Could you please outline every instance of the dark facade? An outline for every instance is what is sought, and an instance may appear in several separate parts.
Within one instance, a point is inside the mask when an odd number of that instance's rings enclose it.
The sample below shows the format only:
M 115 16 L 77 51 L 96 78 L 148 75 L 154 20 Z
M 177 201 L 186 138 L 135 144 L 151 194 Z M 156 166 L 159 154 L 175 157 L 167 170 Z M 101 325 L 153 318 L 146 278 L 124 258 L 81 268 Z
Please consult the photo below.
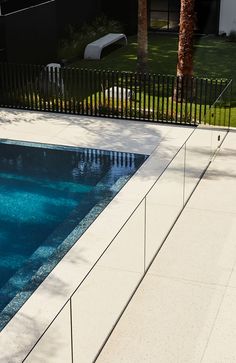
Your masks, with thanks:
M 82 23 L 91 21 L 94 17 L 100 13 L 100 0 L 88 0 L 84 1 L 66 0 L 53 0 L 45 2 L 41 0 L 0 0 L 2 14 L 0 17 L 0 61 L 4 61 L 16 63 L 30 63 L 43 64 L 51 62 L 57 62 L 57 49 L 58 39 L 64 32 L 68 25 L 80 26 Z
M 42 6 L 31 7 L 23 11 L 14 12 L 2 17 L 4 25 L 5 39 L 5 55 L 4 53 L 5 58 L 8 62 L 27 63 L 34 63 L 38 64 L 48 62 L 55 58 L 55 56 L 57 49 L 56 18 L 55 13 L 55 1 L 47 2 Z

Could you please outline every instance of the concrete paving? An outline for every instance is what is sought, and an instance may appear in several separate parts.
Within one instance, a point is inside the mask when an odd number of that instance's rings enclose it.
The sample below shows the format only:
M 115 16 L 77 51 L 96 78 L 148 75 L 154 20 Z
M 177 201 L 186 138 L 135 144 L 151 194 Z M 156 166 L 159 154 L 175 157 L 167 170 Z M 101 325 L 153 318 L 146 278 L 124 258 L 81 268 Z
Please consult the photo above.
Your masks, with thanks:
M 195 128 L 111 119 L 107 119 L 15 110 L 1 109 L 0 114 L 0 138 L 93 148 L 118 151 L 134 152 L 152 154 L 142 166 L 109 204 L 64 257 L 0 333 L 0 363 L 19 363 L 23 361 L 30 363 L 63 363 L 71 361 L 70 332 L 70 310 L 67 304 L 25 361 L 25 358 L 31 349 L 75 290 L 86 277 L 86 281 L 73 298 L 73 335 L 76 336 L 74 347 L 75 356 L 74 361 L 90 363 L 93 359 L 143 273 L 144 267 L 143 246 L 144 202 L 130 220 L 129 224 L 118 233 L 146 194 L 189 137 L 195 132 Z M 183 156 L 181 152 L 182 157 L 174 167 L 182 166 L 179 179 L 183 182 Z M 91 269 L 113 240 L 115 241 L 88 276 Z M 109 297 L 116 300 L 110 305 Z M 178 175 L 178 170 L 173 170 L 174 176 Z M 170 187 L 174 187 L 176 183 L 171 183 Z M 137 240 L 140 247 L 137 249 Z
M 236 332 L 236 209 L 236 131 L 232 130 L 227 136 L 220 150 L 184 210 L 118 324 L 98 359 L 98 363 L 144 363 L 192 363 L 199 362 L 229 363 L 236 362 L 236 351 L 234 347 Z M 122 151 L 148 153 L 155 153 L 148 161 L 149 169 L 143 169 L 134 181 L 130 181 L 117 197 L 117 202 L 122 202 L 122 211 L 120 204 L 113 205 L 119 218 L 115 219 L 113 210 L 113 225 L 123 220 L 137 201 L 150 188 L 156 177 L 172 158 L 192 132 L 192 128 L 160 125 L 145 123 L 84 117 L 2 109 L 0 113 L 0 138 L 30 141 Z M 211 149 L 204 146 L 211 143 L 200 137 L 203 143 L 199 156 L 199 135 L 200 131 L 194 134 L 187 146 L 189 161 L 195 157 L 195 168 L 191 168 L 187 185 L 190 191 L 197 177 L 198 163 L 207 162 Z M 65 362 L 70 361 L 52 354 L 60 351 L 51 347 L 47 362 Z M 176 163 L 177 169 L 170 170 L 171 181 L 185 156 L 181 154 Z M 113 233 L 111 223 L 102 224 L 94 223 L 93 228 L 104 230 L 104 225 L 109 225 L 108 233 Z M 112 275 L 107 274 L 104 266 L 100 266 L 100 276 L 111 277 L 106 286 L 111 286 Z M 45 361 L 40 351 L 39 358 L 35 359 L 37 352 L 27 362 L 40 362 Z M 18 358 L 13 360 L 11 352 L 10 360 L 5 359 L 0 361 L 6 363 L 21 362 Z M 86 267 L 75 264 L 75 255 L 70 262 L 74 269 Z M 110 307 L 117 301 L 113 292 L 110 296 Z M 104 212 L 104 218 L 111 218 L 111 211 L 107 208 Z M 96 246 L 91 233 L 85 238 L 93 240 L 93 254 Z M 174 177 L 173 196 L 179 180 Z M 63 333 L 67 340 L 70 332 L 63 328 Z M 83 248 L 83 239 L 78 248 L 78 256 L 82 256 L 79 248 Z M 22 335 L 24 350 L 27 339 Z M 16 336 L 10 336 L 11 341 L 15 342 Z M 42 320 L 47 318 L 44 309 Z M 100 243 L 96 229 L 96 241 Z M 60 281 L 68 277 L 63 274 Z M 65 320 L 69 313 L 65 309 Z M 154 151 L 158 146 L 158 156 Z M 114 273 L 118 273 L 120 269 L 114 269 Z M 69 350 L 67 342 L 64 347 Z M 65 356 L 71 354 L 66 351 Z M 40 336 L 40 331 L 35 332 Z M 54 331 L 58 331 L 57 325 Z M 91 345 L 89 338 L 87 342 Z
M 98 358 L 96 363 L 201 363 L 231 363 L 236 362 L 236 348 L 235 344 L 236 330 L 236 155 L 236 130 L 231 130 L 184 210 L 127 308 Z

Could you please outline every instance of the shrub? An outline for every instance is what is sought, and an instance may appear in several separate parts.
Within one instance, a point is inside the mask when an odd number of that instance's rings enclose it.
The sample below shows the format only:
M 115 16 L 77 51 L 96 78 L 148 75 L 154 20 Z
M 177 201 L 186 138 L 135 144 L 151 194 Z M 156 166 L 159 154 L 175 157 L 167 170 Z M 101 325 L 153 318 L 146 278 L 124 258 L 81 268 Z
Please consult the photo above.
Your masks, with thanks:
M 228 37 L 228 41 L 235 42 L 236 42 L 236 31 L 234 30 L 233 30 L 229 33 Z

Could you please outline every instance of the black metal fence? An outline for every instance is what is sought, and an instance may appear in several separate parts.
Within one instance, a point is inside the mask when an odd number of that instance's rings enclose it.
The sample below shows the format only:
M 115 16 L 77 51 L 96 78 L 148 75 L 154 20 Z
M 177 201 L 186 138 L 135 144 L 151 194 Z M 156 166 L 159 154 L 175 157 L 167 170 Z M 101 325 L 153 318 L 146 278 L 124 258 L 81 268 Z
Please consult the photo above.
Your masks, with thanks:
M 34 65 L 0 63 L 0 106 L 23 109 L 106 117 L 139 120 L 153 121 L 194 125 L 201 123 L 209 123 L 211 110 L 217 99 L 224 100 L 217 103 L 218 111 L 213 123 L 225 126 L 230 124 L 230 109 L 231 81 L 193 78 L 183 78 L 171 76 L 125 72 L 56 67 L 49 67 Z M 224 98 L 220 97 L 224 94 Z

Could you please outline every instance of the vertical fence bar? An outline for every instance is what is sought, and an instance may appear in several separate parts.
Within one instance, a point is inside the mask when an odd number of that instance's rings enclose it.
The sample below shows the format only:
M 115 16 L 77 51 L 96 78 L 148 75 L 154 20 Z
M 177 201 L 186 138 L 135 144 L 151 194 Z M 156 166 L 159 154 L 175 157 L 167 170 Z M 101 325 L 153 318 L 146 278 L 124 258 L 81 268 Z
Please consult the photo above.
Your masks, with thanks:
M 70 67 L 68 70 L 68 99 L 69 113 L 72 113 L 72 96 L 73 92 L 72 85 L 72 70 Z
M 6 78 L 8 86 L 6 89 L 8 93 L 9 101 L 10 105 L 14 107 L 15 101 L 16 103 L 16 98 L 14 96 L 14 90 L 15 88 L 13 84 L 13 77 L 14 71 L 10 65 L 11 68 L 10 69 L 8 65 L 7 67 Z
M 71 93 L 72 100 L 73 110 L 73 114 L 74 114 L 78 113 L 76 111 L 76 85 L 77 87 L 76 82 L 76 71 L 74 67 L 72 67 L 71 70 L 71 78 L 72 86 L 71 84 L 72 90 L 71 89 L 72 95 Z
M 143 112 L 143 107 L 144 99 L 143 101 L 144 95 L 143 87 L 144 88 L 143 78 L 141 73 L 139 73 L 139 120 L 143 119 L 142 118 Z
M 128 118 L 128 96 L 126 91 L 128 87 L 128 75 L 126 71 L 125 76 L 125 117 Z
M 213 87 L 212 80 L 210 80 L 210 84 L 209 97 L 209 107 L 210 109 L 213 102 L 212 97 Z M 210 117 L 211 113 L 211 110 L 209 110 L 209 117 L 208 122 L 210 125 L 211 121 L 211 115 Z
M 173 124 L 174 118 L 174 101 L 175 85 L 175 77 L 172 77 L 171 80 L 171 110 L 170 119 Z
M 151 76 L 152 75 L 148 74 L 148 84 L 147 91 L 148 93 L 147 98 L 148 96 L 147 102 L 147 106 L 148 110 L 147 115 L 148 120 L 150 120 L 151 108 L 151 98 L 150 100 L 151 92 Z
M 6 76 L 7 74 L 6 63 L 2 63 L 1 66 L 1 80 L 2 92 L 1 97 L 2 95 L 2 99 L 1 103 L 4 107 L 8 105 L 7 98 L 8 100 L 7 91 L 8 93 L 7 88 Z M 8 108 L 10 106 L 9 104 Z
M 163 74 L 162 79 L 162 87 L 161 96 L 162 100 L 161 104 L 162 104 L 161 108 L 162 118 L 161 116 L 162 123 L 164 121 L 165 117 L 165 78 L 166 78 Z
M 55 69 L 54 67 L 50 67 L 50 80 L 51 96 L 52 98 L 53 112 L 57 111 L 56 110 L 56 86 L 54 81 L 55 79 Z
M 89 97 L 89 91 L 88 87 L 89 81 L 89 74 L 87 69 L 86 68 L 84 72 L 85 78 L 85 84 L 84 82 L 85 86 L 85 114 L 88 115 L 89 115 L 89 105 L 88 101 Z
M 40 111 L 44 110 L 44 106 L 45 90 L 46 86 L 45 85 L 48 81 L 48 79 L 45 79 L 45 72 L 47 67 L 41 67 L 39 65 L 38 75 L 39 73 L 40 82 L 38 91 L 39 107 Z M 51 87 L 53 88 L 54 96 L 55 94 L 55 78 L 54 69 L 52 72 L 52 83 Z
M 124 116 L 124 75 L 122 71 L 120 74 L 120 79 L 121 95 L 121 118 L 125 117 Z
M 32 109 L 32 79 L 31 68 L 29 64 L 27 66 L 27 72 L 28 88 L 28 93 L 29 105 L 29 109 Z
M 107 114 L 106 116 L 107 110 L 106 112 L 108 105 L 107 106 L 106 90 L 106 71 L 104 71 L 102 72 L 102 76 L 103 92 L 103 113 L 102 111 L 103 116 L 105 116 L 106 118 Z
M 155 94 L 156 78 L 156 76 L 157 75 L 153 74 L 152 79 L 152 121 L 155 121 L 156 120 L 155 115 L 155 111 L 156 101 L 155 103 L 156 99 Z
M 169 76 L 167 76 L 166 79 L 166 122 L 169 122 Z
M 229 109 L 228 124 L 228 128 L 230 128 L 231 124 L 231 106 L 232 98 L 233 86 L 233 82 L 231 78 L 230 84 L 229 99 Z
M 41 89 L 40 92 L 42 94 L 43 100 L 43 108 L 45 112 L 47 110 L 47 106 L 48 90 L 48 67 L 45 67 L 45 68 L 42 73 Z
M 216 104 L 214 103 L 213 109 L 215 110 L 210 113 L 213 113 L 213 117 L 212 115 L 211 120 L 212 121 L 214 125 L 215 124 L 216 116 Z M 218 83 L 216 79 L 215 83 L 214 92 L 214 100 L 218 99 L 217 98 L 217 93 L 218 95 L 217 89 L 218 91 Z
M 179 120 L 181 124 L 183 121 L 183 105 L 185 86 L 185 77 L 181 77 L 179 78 L 180 82 L 180 120 Z
M 159 122 L 160 118 L 160 75 L 158 75 L 157 80 L 157 119 Z
M 60 90 L 59 105 L 60 113 L 64 112 L 63 111 L 63 102 L 65 89 L 64 78 L 64 68 L 59 68 L 59 78 Z
M 145 120 L 146 118 L 146 102 L 147 96 L 146 92 L 147 88 L 146 82 L 147 78 L 146 77 L 146 72 L 143 76 L 142 74 L 143 91 L 143 112 L 142 119 Z
M 10 107 L 14 107 L 14 105 L 16 102 L 15 98 L 14 97 L 14 88 L 12 80 L 13 66 L 14 65 L 9 65 L 5 64 L 6 68 L 5 74 L 6 86 L 7 95 L 7 99 L 10 105 Z
M 116 108 L 117 117 L 120 118 L 120 103 L 121 95 L 122 91 L 119 86 L 119 74 L 117 70 L 115 73 L 115 81 L 117 89 Z
M 81 110 L 81 114 L 83 115 L 85 114 L 84 107 L 84 69 L 82 69 L 79 71 L 80 77 L 80 85 L 79 89 L 80 93 L 79 97 L 80 97 Z
M 17 65 L 17 69 L 18 83 L 19 92 L 18 99 L 18 108 L 23 108 L 24 100 L 24 94 L 23 83 L 22 64 L 18 64 L 20 65 Z
M 222 120 L 222 106 L 221 101 L 220 99 L 220 103 L 219 110 L 220 110 L 219 115 L 220 113 L 219 120 L 221 126 Z M 221 78 L 220 85 L 220 90 L 219 95 L 220 93 L 220 96 L 223 91 L 223 81 Z
M 111 112 L 113 117 L 115 116 L 114 112 L 115 106 L 115 99 L 119 98 L 118 97 L 118 90 L 116 84 L 115 86 L 114 71 L 111 71 L 111 76 L 112 92 L 112 105 Z M 115 95 L 116 93 L 116 97 Z
M 18 65 L 9 64 L 11 65 L 8 66 L 7 64 L 7 68 L 6 81 L 7 91 L 8 99 L 10 103 L 10 106 L 13 107 L 16 105 L 18 108 L 18 103 L 19 97 L 18 95 L 16 99 L 15 100 L 13 96 L 14 94 L 13 88 L 11 84 L 11 79 L 10 74 L 12 70 L 13 67 L 16 68 L 15 73 L 17 76 L 17 78 L 19 73 L 18 70 Z M 17 90 L 19 90 L 19 86 L 17 83 Z
M 10 87 L 9 80 L 9 72 L 6 73 L 6 84 L 8 92 L 8 97 L 11 107 L 15 107 L 18 108 L 18 102 L 20 95 L 19 77 L 18 66 L 17 64 L 16 64 L 9 65 L 8 71 L 11 71 L 11 69 L 14 71 L 15 75 L 15 96 L 16 96 L 14 100 L 11 99 Z M 13 100 L 13 105 L 12 103 Z
M 194 123 L 197 123 L 197 109 L 198 101 L 197 103 L 198 99 L 198 80 L 196 77 L 195 82 L 195 102 L 194 117 Z
M 185 120 L 184 118 L 185 124 L 188 123 L 188 111 L 189 95 L 189 78 L 187 75 L 185 85 L 185 100 L 184 98 L 185 104 Z
M 110 117 L 110 113 L 111 101 L 111 94 L 112 92 L 110 78 L 110 71 L 107 71 L 106 74 L 107 83 L 107 87 L 108 103 L 107 112 L 107 116 Z
M 132 99 L 131 95 L 133 87 L 133 75 L 134 74 L 130 73 L 130 79 L 129 88 L 127 89 L 126 88 L 127 97 L 128 95 L 129 105 L 129 111 L 130 119 L 134 118 L 133 117 L 132 103 Z M 128 92 L 128 89 L 130 90 L 129 94 Z
M 176 83 L 175 98 L 176 105 L 175 109 L 176 107 L 176 118 L 175 120 L 177 124 L 178 122 L 178 111 L 179 95 L 179 77 L 176 77 Z
M 35 110 L 36 109 L 35 104 L 35 100 L 36 84 L 37 82 L 35 78 L 35 74 L 34 65 L 32 65 L 30 66 L 31 82 L 31 100 L 32 110 Z
M 102 99 L 101 95 L 102 89 L 102 84 L 101 71 L 100 71 L 96 74 L 98 74 L 98 115 L 101 116 L 101 111 Z
M 134 76 L 134 86 L 132 91 L 131 89 L 131 93 L 130 95 L 133 106 L 133 114 L 135 121 L 137 118 L 137 74 L 135 71 Z
M 202 118 L 202 101 L 203 85 L 203 79 L 200 79 L 200 96 L 199 105 L 200 103 L 199 108 L 199 121 L 201 124 Z
M 4 105 L 4 91 L 2 90 L 6 89 L 4 87 L 4 80 L 3 75 L 4 77 L 3 67 L 3 63 L 0 63 L 0 106 L 3 107 Z
M 205 93 L 204 98 L 204 119 L 205 121 L 207 110 L 207 104 L 208 88 L 208 81 L 206 78 L 205 82 L 205 86 L 204 89 Z
M 5 63 L 5 77 L 6 95 L 6 106 L 9 102 L 11 108 L 12 107 L 17 106 L 18 91 L 17 76 L 17 65 L 9 65 Z M 15 72 L 16 88 L 17 96 L 14 101 L 13 99 L 12 101 L 11 97 L 10 87 L 9 80 L 9 71 L 13 68 Z
M 29 87 L 29 81 L 28 66 L 29 65 L 25 64 L 25 84 L 26 94 L 27 104 L 27 108 L 30 109 L 30 102 Z
M 46 97 L 47 101 L 47 107 L 49 111 L 53 111 L 53 109 L 51 99 L 51 95 L 50 78 L 50 71 L 49 67 L 46 67 L 45 72 L 43 74 L 43 81 L 42 79 L 44 92 L 44 97 Z
M 192 116 L 193 100 L 193 77 L 191 77 L 190 86 L 190 109 L 189 113 L 190 123 L 192 123 Z
M 100 90 L 98 84 L 97 74 L 97 70 L 95 69 L 93 73 L 94 83 L 94 90 L 95 88 L 94 93 L 94 115 L 97 116 L 97 104 L 98 90 Z
M 55 78 L 54 82 L 55 92 L 55 98 L 56 108 L 56 112 L 59 112 L 59 90 L 60 86 L 59 83 L 58 68 L 54 68 L 55 77 L 53 78 Z
M 93 70 L 89 70 L 89 84 L 90 92 L 89 90 L 90 103 L 89 101 L 90 107 L 89 105 L 90 110 L 90 114 L 91 116 L 94 115 L 94 98 L 95 94 L 94 77 L 94 72 Z

